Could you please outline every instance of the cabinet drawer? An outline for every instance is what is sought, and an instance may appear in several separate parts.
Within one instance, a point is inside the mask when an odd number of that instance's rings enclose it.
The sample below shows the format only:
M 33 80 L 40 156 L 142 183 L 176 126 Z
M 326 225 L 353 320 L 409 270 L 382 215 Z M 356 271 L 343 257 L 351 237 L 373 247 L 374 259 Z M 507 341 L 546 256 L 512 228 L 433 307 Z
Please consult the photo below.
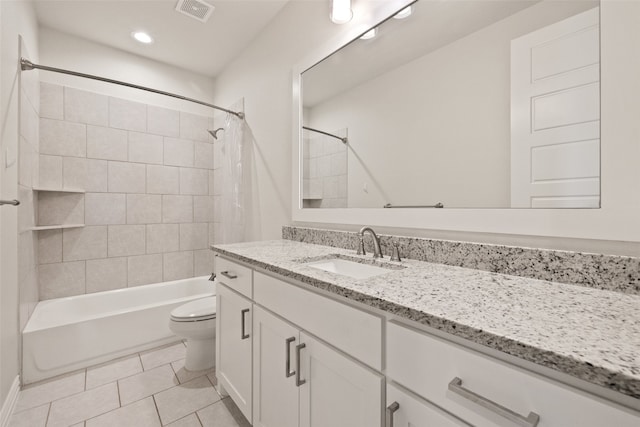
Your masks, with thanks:
M 430 427 L 434 426 L 443 427 L 468 427 L 469 425 L 430 403 L 418 398 L 394 385 L 388 383 L 387 388 L 387 405 L 386 414 L 387 420 L 392 415 L 393 423 L 393 427 Z M 396 410 L 390 414 L 393 403 L 397 404 Z M 391 426 L 391 423 L 387 423 L 387 427 Z
M 529 425 L 525 423 L 518 424 L 497 413 L 497 404 L 526 418 L 531 411 L 540 416 L 538 427 L 563 426 L 640 426 L 640 414 L 621 408 L 614 404 L 586 393 L 442 339 L 390 322 L 387 328 L 387 377 L 391 379 L 469 423 L 479 426 L 504 426 Z M 484 405 L 472 396 L 463 397 L 459 392 L 449 390 L 449 384 L 456 378 L 460 378 L 462 387 L 491 402 Z
M 290 322 L 315 335 L 366 364 L 378 370 L 382 370 L 382 318 L 373 315 L 306 290 L 299 287 L 260 273 L 256 272 L 254 278 L 254 299 L 256 303 L 260 304 L 286 319 Z
M 252 298 L 252 271 L 251 269 L 234 262 L 226 259 L 220 256 L 215 256 L 215 271 L 217 280 L 221 283 L 249 298 Z

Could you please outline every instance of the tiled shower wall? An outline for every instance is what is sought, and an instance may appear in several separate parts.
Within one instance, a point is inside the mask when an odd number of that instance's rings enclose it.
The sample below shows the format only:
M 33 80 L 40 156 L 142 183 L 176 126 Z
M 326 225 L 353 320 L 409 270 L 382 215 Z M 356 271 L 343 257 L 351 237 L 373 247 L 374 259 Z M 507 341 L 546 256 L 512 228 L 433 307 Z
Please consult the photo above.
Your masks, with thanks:
M 335 138 L 310 132 L 306 132 L 303 142 L 303 192 L 304 206 L 311 208 L 347 208 L 347 176 L 348 171 L 347 162 L 347 145 Z M 346 135 L 346 128 L 335 133 L 339 135 Z
M 214 129 L 212 118 L 139 103 L 68 87 L 41 83 L 40 138 L 40 187 L 50 189 L 80 189 L 87 193 L 39 192 L 38 225 L 85 223 L 85 227 L 38 231 L 40 300 L 128 287 L 209 274 L 212 270 L 212 254 L 208 247 L 213 241 L 214 141 L 206 129 Z

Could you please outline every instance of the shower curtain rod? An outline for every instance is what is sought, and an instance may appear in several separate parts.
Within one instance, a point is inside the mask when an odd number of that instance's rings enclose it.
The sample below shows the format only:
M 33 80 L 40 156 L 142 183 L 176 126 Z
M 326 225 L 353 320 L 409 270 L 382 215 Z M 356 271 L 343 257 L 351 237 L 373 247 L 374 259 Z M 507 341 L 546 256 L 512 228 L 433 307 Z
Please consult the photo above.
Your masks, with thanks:
M 322 134 L 341 140 L 344 144 L 348 144 L 348 138 L 346 137 L 341 137 L 327 132 L 312 128 L 304 126 L 303 125 L 303 129 Z
M 242 112 L 237 112 L 198 100 L 164 91 L 158 90 L 121 81 L 93 75 L 58 68 L 35 64 L 24 58 L 20 59 L 21 70 L 26 71 L 35 69 L 39 69 L 43 70 L 96 80 L 128 87 L 146 91 L 179 99 L 199 104 L 237 116 L 241 120 L 245 119 L 245 114 Z

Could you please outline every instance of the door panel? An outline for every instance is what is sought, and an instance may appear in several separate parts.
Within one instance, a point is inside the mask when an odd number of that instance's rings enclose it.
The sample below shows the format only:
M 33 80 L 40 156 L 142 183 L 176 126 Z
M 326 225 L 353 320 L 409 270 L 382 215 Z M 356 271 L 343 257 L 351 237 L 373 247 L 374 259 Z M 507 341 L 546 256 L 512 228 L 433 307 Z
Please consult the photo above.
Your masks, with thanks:
M 252 349 L 251 312 L 252 302 L 221 284 L 217 285 L 217 332 L 216 336 L 217 346 L 217 373 L 218 381 L 233 400 L 248 420 L 252 421 Z
M 369 427 L 382 426 L 382 394 L 384 382 L 381 375 L 350 359 L 318 341 L 301 332 L 301 342 L 306 345 L 301 352 L 301 378 L 306 381 L 300 388 L 300 427 Z
M 299 330 L 261 308 L 256 306 L 254 310 L 253 325 L 254 337 L 253 341 L 254 355 L 254 378 L 253 421 L 254 427 L 298 427 L 298 391 L 295 380 L 295 375 L 290 374 L 295 371 L 295 347 L 299 342 Z M 290 362 L 287 371 L 287 351 Z
M 519 208 L 534 207 L 552 208 L 557 207 L 599 207 L 600 185 L 600 100 L 599 53 L 599 8 L 594 8 L 511 41 L 511 206 Z

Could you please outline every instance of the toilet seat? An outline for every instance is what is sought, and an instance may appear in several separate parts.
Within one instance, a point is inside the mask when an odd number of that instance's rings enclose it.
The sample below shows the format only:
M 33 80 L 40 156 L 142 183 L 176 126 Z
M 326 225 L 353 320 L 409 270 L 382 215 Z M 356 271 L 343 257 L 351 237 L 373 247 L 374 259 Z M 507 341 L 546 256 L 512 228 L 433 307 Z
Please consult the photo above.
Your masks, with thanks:
M 177 322 L 196 322 L 210 320 L 216 318 L 216 296 L 202 298 L 189 302 L 178 307 L 171 311 L 170 316 L 170 320 Z

